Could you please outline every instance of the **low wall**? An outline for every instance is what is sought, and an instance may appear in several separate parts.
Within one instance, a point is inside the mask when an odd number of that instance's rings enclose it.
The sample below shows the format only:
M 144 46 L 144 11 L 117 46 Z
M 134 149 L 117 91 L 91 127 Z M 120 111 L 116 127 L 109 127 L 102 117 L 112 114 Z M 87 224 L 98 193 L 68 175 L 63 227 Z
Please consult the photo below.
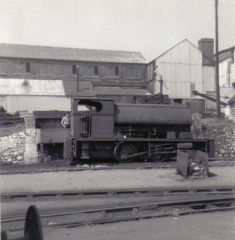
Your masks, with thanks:
M 205 124 L 202 124 L 206 127 L 205 136 L 207 138 L 211 138 L 215 140 L 215 147 L 216 151 L 215 156 L 217 158 L 227 158 L 235 160 L 235 123 L 233 123 L 229 121 L 213 120 L 209 121 L 207 120 L 203 120 Z
M 1 137 L 0 140 L 0 159 L 2 164 L 7 163 L 24 163 L 25 142 L 25 131 L 19 131 L 21 132 L 14 133 L 8 136 Z

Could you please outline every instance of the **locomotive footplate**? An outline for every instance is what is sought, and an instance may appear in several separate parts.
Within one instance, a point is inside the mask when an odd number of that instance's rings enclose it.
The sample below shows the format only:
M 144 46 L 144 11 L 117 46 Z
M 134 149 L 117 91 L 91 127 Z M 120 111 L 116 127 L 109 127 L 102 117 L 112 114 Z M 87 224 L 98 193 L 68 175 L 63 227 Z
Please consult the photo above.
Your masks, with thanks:
M 167 139 L 133 138 L 114 138 L 112 139 L 85 139 L 87 140 L 74 139 L 75 146 L 76 152 L 72 154 L 74 154 L 74 158 L 78 160 L 99 159 L 113 159 L 118 162 L 142 161 L 165 161 L 176 160 L 176 154 L 178 149 L 196 150 L 208 153 L 209 157 L 213 157 L 214 147 L 214 140 L 194 139 Z

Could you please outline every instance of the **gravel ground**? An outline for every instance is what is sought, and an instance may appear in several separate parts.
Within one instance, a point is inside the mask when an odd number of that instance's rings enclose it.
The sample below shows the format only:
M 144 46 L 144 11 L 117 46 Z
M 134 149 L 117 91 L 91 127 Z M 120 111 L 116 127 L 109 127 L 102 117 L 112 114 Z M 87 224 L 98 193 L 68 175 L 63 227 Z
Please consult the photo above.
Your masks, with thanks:
M 200 214 L 187 216 L 163 218 L 157 219 L 136 221 L 102 225 L 88 226 L 80 228 L 64 229 L 58 229 L 49 232 L 45 232 L 44 239 L 47 240 L 55 239 L 60 240 L 64 239 L 71 240 L 122 240 L 157 240 L 180 240 L 184 239 L 197 240 L 230 240 L 235 239 L 235 211 L 216 213 L 204 214 Z
M 71 172 L 51 172 L 35 173 L 31 174 L 27 173 L 23 174 L 8 174 L 0 175 L 1 179 L 1 192 L 4 193 L 30 192 L 53 191 L 70 191 L 83 190 L 106 189 L 140 188 L 161 187 L 189 187 L 212 186 L 235 186 L 235 167 L 211 167 L 210 170 L 212 176 L 205 179 L 201 178 L 191 178 L 185 179 L 181 176 L 176 174 L 175 169 L 126 169 L 104 170 L 91 170 Z

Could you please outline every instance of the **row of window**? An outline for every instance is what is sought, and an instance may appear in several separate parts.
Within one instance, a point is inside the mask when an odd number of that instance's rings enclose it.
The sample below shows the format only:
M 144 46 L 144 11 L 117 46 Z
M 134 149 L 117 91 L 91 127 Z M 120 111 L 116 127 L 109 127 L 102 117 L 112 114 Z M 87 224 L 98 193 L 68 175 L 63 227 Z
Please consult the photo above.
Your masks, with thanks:
M 89 67 L 89 71 L 90 69 L 89 73 L 94 73 L 92 74 L 97 76 L 99 75 L 99 71 L 98 66 L 92 66 L 94 67 Z M 79 70 L 79 66 L 77 65 L 72 65 L 72 74 L 77 74 L 77 67 Z M 119 67 L 117 66 L 115 67 L 114 68 L 114 74 L 115 76 L 119 76 Z M 26 72 L 30 72 L 30 64 L 28 61 L 26 64 Z
M 98 66 L 92 66 L 94 67 L 89 66 L 89 71 L 90 69 L 89 73 L 94 73 L 92 74 L 98 76 L 99 74 L 99 70 Z M 72 68 L 72 72 L 73 74 L 77 74 L 77 66 L 79 70 L 79 66 L 77 65 L 73 65 Z M 119 68 L 117 65 L 114 69 L 114 74 L 115 76 L 119 76 Z

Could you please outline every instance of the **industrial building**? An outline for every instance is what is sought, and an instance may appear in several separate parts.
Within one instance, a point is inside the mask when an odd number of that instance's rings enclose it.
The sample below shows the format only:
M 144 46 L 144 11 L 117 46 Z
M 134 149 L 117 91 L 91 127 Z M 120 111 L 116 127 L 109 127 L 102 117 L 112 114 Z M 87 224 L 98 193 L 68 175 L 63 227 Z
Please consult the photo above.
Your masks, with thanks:
M 8 112 L 42 110 L 70 110 L 70 97 L 79 96 L 113 97 L 118 101 L 128 101 L 133 102 L 139 97 L 143 97 L 150 94 L 147 88 L 146 69 L 147 67 L 145 58 L 138 52 L 102 50 L 82 49 L 22 45 L 6 44 L 0 44 L 0 105 L 5 108 Z
M 56 110 L 69 111 L 71 98 L 77 96 L 85 96 L 108 97 L 114 98 L 118 102 L 141 102 L 141 100 L 152 94 L 158 94 L 160 91 L 160 79 L 163 79 L 162 89 L 162 93 L 169 96 L 172 99 L 181 99 L 185 102 L 189 103 L 195 111 L 206 112 L 214 112 L 216 108 L 215 103 L 200 97 L 193 94 L 193 90 L 211 97 L 215 99 L 215 90 L 214 43 L 213 39 L 203 38 L 198 41 L 198 47 L 186 39 L 172 47 L 150 62 L 148 64 L 140 52 L 83 49 L 7 44 L 0 44 L 0 105 L 9 112 L 13 113 L 17 111 L 24 112 L 24 111 L 31 112 L 37 110 Z M 221 101 L 227 102 L 234 94 L 234 90 L 233 85 L 235 81 L 234 47 L 219 52 L 219 57 Z
M 235 46 L 230 48 L 219 52 L 219 75 L 220 85 L 220 89 L 222 96 L 232 97 L 234 93 L 233 88 L 234 86 L 235 88 L 235 65 L 234 61 L 235 57 Z
M 148 80 L 151 81 L 155 70 L 158 77 L 152 84 L 154 93 L 160 93 L 160 77 L 163 81 L 163 85 L 162 88 L 163 94 L 167 94 L 171 98 L 180 99 L 193 105 L 198 109 L 204 111 L 202 107 L 205 106 L 205 111 L 210 112 L 215 112 L 216 106 L 214 102 L 206 100 L 193 94 L 194 90 L 210 97 L 215 98 L 215 70 L 214 47 L 214 43 L 213 39 L 203 38 L 198 41 L 198 47 L 196 46 L 187 39 L 184 40 L 172 47 L 149 63 L 147 73 L 148 71 Z M 234 74 L 234 47 L 220 52 L 219 55 L 220 82 L 221 96 L 221 101 L 227 102 L 234 94 L 234 89 L 232 86 L 235 81 Z
M 150 64 L 157 67 L 157 74 L 162 77 L 164 82 L 163 87 L 163 92 L 167 94 L 172 98 L 195 98 L 192 94 L 192 90 L 196 90 L 200 92 L 204 92 L 208 90 L 214 90 L 214 77 L 213 50 L 213 39 L 211 42 L 212 46 L 211 53 L 207 55 L 203 54 L 199 48 L 204 49 L 204 43 L 208 44 L 207 38 L 204 42 L 200 39 L 199 44 L 200 48 L 197 47 L 189 41 L 190 40 L 185 39 L 168 50 L 153 60 Z M 159 91 L 159 84 L 160 83 L 156 82 L 155 92 Z

